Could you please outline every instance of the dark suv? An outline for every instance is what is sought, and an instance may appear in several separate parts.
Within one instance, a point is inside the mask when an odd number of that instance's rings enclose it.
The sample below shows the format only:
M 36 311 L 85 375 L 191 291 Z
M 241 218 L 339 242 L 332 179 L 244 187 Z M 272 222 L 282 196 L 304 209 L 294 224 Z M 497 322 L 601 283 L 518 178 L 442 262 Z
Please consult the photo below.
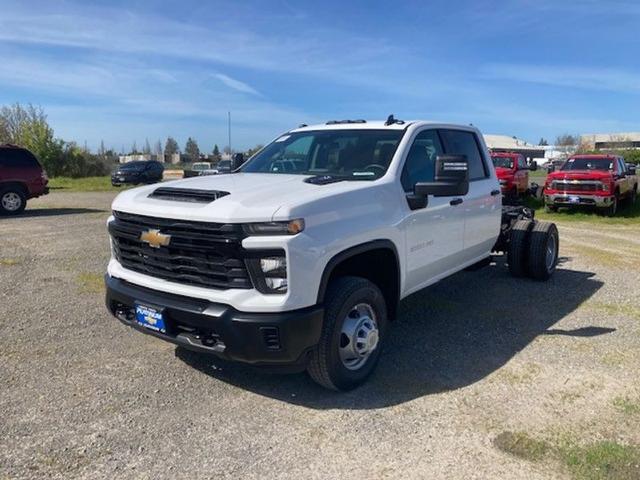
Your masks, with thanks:
M 48 180 L 46 173 L 36 158 L 29 150 L 13 145 L 0 145 L 0 214 L 13 215 L 21 213 L 25 208 L 28 199 L 35 198 L 49 193 Z
M 126 163 L 119 166 L 113 173 L 111 179 L 112 186 L 119 186 L 125 184 L 132 184 L 155 183 L 161 181 L 163 177 L 164 167 L 159 161 L 135 161 Z

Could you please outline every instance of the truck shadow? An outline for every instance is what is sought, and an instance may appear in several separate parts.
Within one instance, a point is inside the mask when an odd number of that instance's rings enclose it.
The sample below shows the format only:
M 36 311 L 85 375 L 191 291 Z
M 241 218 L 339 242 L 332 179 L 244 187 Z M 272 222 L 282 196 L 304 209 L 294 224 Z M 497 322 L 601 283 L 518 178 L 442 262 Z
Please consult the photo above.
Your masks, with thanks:
M 397 320 L 392 324 L 387 345 L 376 371 L 366 384 L 351 392 L 341 393 L 327 391 L 313 383 L 306 374 L 272 375 L 240 365 L 227 363 L 180 348 L 176 349 L 176 356 L 189 365 L 212 377 L 258 394 L 314 409 L 374 409 L 400 404 L 426 395 L 458 389 L 481 380 L 499 369 L 540 335 L 562 335 L 585 338 L 610 333 L 616 329 L 589 325 L 573 330 L 565 330 L 551 327 L 576 309 L 602 287 L 603 283 L 593 278 L 593 273 L 563 269 L 558 269 L 551 280 L 543 282 L 511 278 L 502 260 L 476 272 L 462 272 L 406 299 L 401 306 Z
M 93 208 L 68 208 L 62 207 L 60 208 L 41 208 L 27 209 L 15 216 L 7 217 L 0 217 L 1 218 L 16 218 L 39 217 L 43 217 L 67 215 L 85 214 L 92 213 L 103 213 L 107 211 Z

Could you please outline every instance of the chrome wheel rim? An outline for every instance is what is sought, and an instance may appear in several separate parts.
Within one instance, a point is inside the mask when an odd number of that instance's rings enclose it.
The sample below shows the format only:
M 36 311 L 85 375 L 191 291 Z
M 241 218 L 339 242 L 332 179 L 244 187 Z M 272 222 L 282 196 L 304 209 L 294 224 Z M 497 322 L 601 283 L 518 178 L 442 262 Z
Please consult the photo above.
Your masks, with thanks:
M 3 208 L 8 211 L 15 211 L 19 209 L 22 203 L 22 199 L 17 193 L 13 192 L 9 192 L 4 194 L 1 201 Z
M 378 346 L 379 340 L 379 331 L 376 316 L 372 306 L 362 303 L 353 307 L 347 315 L 342 324 L 339 347 L 339 353 L 341 361 L 345 368 L 352 370 L 357 370 L 363 366 Z
M 556 239 L 555 236 L 551 235 L 548 240 L 546 252 L 546 263 L 547 271 L 551 271 L 553 269 L 555 262 L 557 247 Z

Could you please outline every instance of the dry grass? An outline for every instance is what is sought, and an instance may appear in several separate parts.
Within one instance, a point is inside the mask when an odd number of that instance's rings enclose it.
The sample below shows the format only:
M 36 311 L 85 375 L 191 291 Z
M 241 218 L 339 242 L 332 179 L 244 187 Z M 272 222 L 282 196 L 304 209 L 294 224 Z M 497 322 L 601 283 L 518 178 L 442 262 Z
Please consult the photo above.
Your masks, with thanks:
M 94 273 L 90 272 L 82 272 L 77 275 L 76 280 L 78 284 L 80 291 L 84 293 L 100 293 L 104 292 L 104 279 L 103 274 Z

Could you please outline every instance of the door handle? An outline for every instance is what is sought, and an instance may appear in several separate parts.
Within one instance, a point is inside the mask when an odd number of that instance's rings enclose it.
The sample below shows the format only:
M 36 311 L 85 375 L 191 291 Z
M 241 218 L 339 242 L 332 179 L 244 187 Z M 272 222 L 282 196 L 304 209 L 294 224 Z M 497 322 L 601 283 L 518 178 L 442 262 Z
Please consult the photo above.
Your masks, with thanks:
M 491 191 L 491 196 L 495 196 L 500 194 L 500 190 L 495 190 Z
M 457 198 L 450 201 L 450 205 L 455 206 L 463 203 L 463 199 L 461 198 Z

